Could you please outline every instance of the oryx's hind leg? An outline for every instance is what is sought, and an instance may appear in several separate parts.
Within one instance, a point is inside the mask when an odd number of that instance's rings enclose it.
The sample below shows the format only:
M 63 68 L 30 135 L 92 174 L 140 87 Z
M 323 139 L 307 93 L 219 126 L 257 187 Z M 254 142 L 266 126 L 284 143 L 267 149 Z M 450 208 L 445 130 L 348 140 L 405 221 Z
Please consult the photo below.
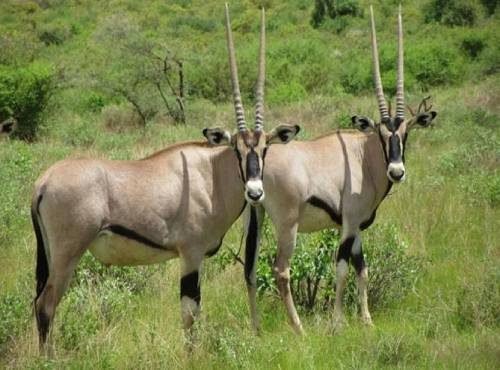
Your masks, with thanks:
M 193 325 L 200 312 L 201 296 L 200 281 L 201 264 L 204 256 L 196 252 L 191 254 L 180 254 L 180 261 L 181 265 L 180 272 L 181 272 L 180 285 L 181 314 L 183 326 L 188 344 L 191 344 L 194 338 Z
M 290 284 L 290 260 L 292 256 L 296 241 L 296 237 L 298 224 L 295 225 L 289 228 L 283 228 L 278 231 L 278 254 L 274 266 L 275 277 L 280 294 L 285 304 L 288 316 L 293 329 L 299 334 L 303 334 L 303 330 L 301 322 L 296 310 L 291 293 Z
M 367 284 L 368 286 L 368 269 L 365 263 L 362 247 L 361 237 L 358 232 L 355 238 L 351 251 L 352 263 L 354 267 L 357 274 L 357 283 L 360 307 L 361 318 L 364 323 L 368 325 L 373 325 L 370 313 L 368 307 Z
M 260 330 L 260 322 L 257 307 L 256 297 L 257 293 L 256 276 L 257 263 L 259 251 L 261 230 L 264 217 L 264 211 L 261 206 L 249 207 L 246 231 L 245 262 L 244 271 L 249 301 L 251 320 L 253 329 L 258 333 Z
M 39 343 L 41 352 L 46 352 L 46 344 L 57 306 L 68 286 L 74 270 L 82 255 L 97 233 L 99 227 L 92 225 L 72 224 L 69 218 L 63 221 L 53 217 L 46 217 L 36 226 L 42 226 L 43 234 L 43 241 L 46 241 L 43 256 L 39 254 L 37 260 L 37 295 L 34 306 L 39 336 Z M 43 279 L 39 279 L 39 268 L 48 267 L 48 277 L 44 274 Z M 37 233 L 37 240 L 42 233 Z M 45 266 L 42 258 L 45 257 Z M 56 223 L 53 221 L 61 221 Z

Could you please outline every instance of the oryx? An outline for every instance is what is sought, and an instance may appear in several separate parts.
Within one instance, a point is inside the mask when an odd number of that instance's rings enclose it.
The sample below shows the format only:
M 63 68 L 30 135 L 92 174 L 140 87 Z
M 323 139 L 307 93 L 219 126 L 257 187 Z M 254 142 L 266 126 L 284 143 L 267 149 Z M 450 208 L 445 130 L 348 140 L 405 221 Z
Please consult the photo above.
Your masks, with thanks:
M 401 9 L 398 18 L 398 55 L 396 109 L 396 116 L 391 118 L 383 93 L 379 67 L 373 11 L 371 7 L 371 38 L 375 87 L 381 121 L 378 125 L 366 117 L 353 116 L 352 123 L 363 132 L 351 130 L 340 130 L 310 141 L 293 142 L 286 146 L 273 147 L 268 151 L 263 184 L 267 195 L 259 209 L 263 206 L 275 226 L 278 242 L 278 249 L 274 270 L 278 288 L 286 306 L 288 316 L 293 327 L 298 333 L 302 332 L 302 326 L 294 305 L 290 290 L 290 261 L 295 245 L 297 232 L 311 232 L 334 226 L 341 228 L 341 242 L 336 257 L 336 295 L 334 311 L 334 326 L 343 323 L 342 300 L 350 260 L 356 269 L 362 320 L 368 324 L 372 323 L 367 300 L 367 287 L 368 275 L 361 245 L 360 231 L 370 226 L 374 220 L 377 208 L 394 184 L 405 179 L 404 146 L 409 130 L 415 125 L 428 126 L 437 114 L 426 108 L 424 112 L 419 112 L 407 120 L 404 116 L 403 62 L 403 43 Z M 262 216 L 262 212 L 256 212 L 257 217 L 248 225 L 248 233 L 255 235 L 247 240 L 247 255 L 255 255 Z M 255 271 L 255 258 L 246 261 L 248 271 Z M 252 312 L 252 317 L 257 318 L 256 312 Z M 250 305 L 255 308 L 255 301 Z M 255 318 L 254 325 L 259 325 Z
M 289 141 L 299 129 L 294 126 L 282 126 L 266 136 L 262 128 L 264 69 L 264 34 L 261 39 L 256 118 L 256 128 L 252 132 L 246 128 L 236 72 L 235 58 L 226 4 L 228 44 L 238 130 L 233 136 L 220 129 L 205 129 L 204 134 L 212 144 L 230 143 L 233 148 L 217 147 L 201 142 L 188 142 L 175 144 L 144 159 L 133 161 L 117 161 L 93 159 L 72 159 L 60 161 L 48 169 L 36 182 L 31 205 L 32 219 L 37 241 L 36 289 L 35 310 L 41 350 L 45 347 L 47 336 L 57 307 L 67 287 L 74 270 L 83 253 L 88 249 L 100 261 L 108 265 L 133 265 L 157 263 L 176 257 L 181 259 L 180 295 L 183 326 L 189 330 L 199 310 L 200 296 L 199 270 L 204 256 L 214 254 L 218 249 L 226 232 L 241 213 L 246 203 L 245 197 L 253 202 L 261 200 L 263 196 L 261 181 L 264 162 L 263 152 L 269 143 Z

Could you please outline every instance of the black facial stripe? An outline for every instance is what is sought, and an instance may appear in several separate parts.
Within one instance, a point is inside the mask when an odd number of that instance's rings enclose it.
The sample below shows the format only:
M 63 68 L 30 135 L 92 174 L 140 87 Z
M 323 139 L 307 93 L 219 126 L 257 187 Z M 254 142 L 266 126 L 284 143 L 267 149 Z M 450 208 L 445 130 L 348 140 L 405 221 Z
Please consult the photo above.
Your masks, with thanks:
M 252 148 L 248 154 L 247 156 L 246 171 L 246 180 L 260 177 L 260 171 L 259 158 L 257 154 L 253 148 Z
M 389 161 L 392 162 L 398 162 L 402 160 L 401 151 L 400 140 L 399 136 L 393 133 L 390 137 L 389 140 Z
M 261 177 L 263 180 L 265 165 L 265 159 L 267 154 L 268 148 L 269 147 L 265 147 L 263 151 L 262 160 L 262 166 Z
M 180 295 L 181 299 L 185 296 L 193 299 L 199 306 L 201 299 L 200 289 L 199 282 L 199 275 L 198 271 L 194 271 L 182 277 L 180 283 Z
M 351 251 L 355 238 L 353 237 L 349 237 L 346 239 L 340 244 L 336 259 L 338 263 L 342 259 L 348 263 L 351 255 Z
M 382 147 L 386 164 L 387 166 L 389 162 L 389 160 L 387 154 L 387 146 L 383 136 L 382 135 L 382 134 L 379 129 L 379 137 Z
M 329 205 L 326 202 L 319 198 L 314 196 L 312 196 L 306 201 L 310 204 L 315 207 L 317 207 L 323 210 L 329 215 L 333 222 L 339 225 L 342 225 L 342 215 L 338 213 Z
M 403 139 L 403 149 L 402 158 L 404 164 L 405 162 L 405 153 L 406 143 L 408 135 L 405 131 Z
M 140 243 L 156 249 L 167 250 L 166 246 L 161 245 L 148 239 L 132 230 L 120 225 L 112 224 L 113 225 L 108 225 L 102 228 L 102 230 L 108 230 L 116 234 L 136 241 Z
M 247 285 L 251 286 L 250 276 L 255 267 L 255 260 L 257 247 L 258 225 L 257 216 L 256 211 L 254 207 L 250 207 L 250 220 L 246 239 L 245 252 L 245 261 L 244 270 L 245 278 Z
M 246 182 L 242 165 L 242 158 L 241 154 L 238 149 L 234 148 L 237 157 L 240 174 L 241 178 L 244 184 Z

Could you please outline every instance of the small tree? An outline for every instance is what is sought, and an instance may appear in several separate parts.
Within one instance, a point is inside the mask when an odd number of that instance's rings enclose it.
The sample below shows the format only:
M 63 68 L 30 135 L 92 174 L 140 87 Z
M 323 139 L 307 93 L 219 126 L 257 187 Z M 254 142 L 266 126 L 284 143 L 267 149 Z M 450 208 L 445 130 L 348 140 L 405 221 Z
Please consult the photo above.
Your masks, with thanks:
M 115 15 L 105 20 L 94 36 L 94 43 L 93 47 L 96 60 L 92 73 L 96 87 L 110 94 L 120 96 L 130 103 L 141 119 L 143 126 L 152 117 L 162 110 L 162 106 L 166 109 L 166 113 L 176 122 L 185 123 L 184 79 L 182 59 L 178 57 L 164 45 L 145 35 L 137 24 L 124 15 Z

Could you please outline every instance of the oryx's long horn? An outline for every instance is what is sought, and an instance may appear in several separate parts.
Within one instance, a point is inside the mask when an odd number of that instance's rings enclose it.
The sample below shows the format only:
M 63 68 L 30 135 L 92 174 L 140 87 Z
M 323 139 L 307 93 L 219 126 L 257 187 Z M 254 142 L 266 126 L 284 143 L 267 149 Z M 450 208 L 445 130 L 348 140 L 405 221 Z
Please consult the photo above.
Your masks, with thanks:
M 255 130 L 262 130 L 264 123 L 263 124 L 264 106 L 264 95 L 265 73 L 265 11 L 262 7 L 261 18 L 261 24 L 260 43 L 259 54 L 258 77 L 256 87 L 256 101 L 255 124 Z
M 373 75 L 375 86 L 376 96 L 382 120 L 389 118 L 389 115 L 383 91 L 382 83 L 380 73 L 378 54 L 376 35 L 375 25 L 373 12 L 373 8 L 374 7 L 370 6 L 371 20 L 371 35 L 372 49 L 373 71 Z
M 402 18 L 401 9 L 401 5 L 399 6 L 398 21 L 398 55 L 397 78 L 396 103 L 396 117 L 399 118 L 404 119 L 404 106 L 405 108 L 404 99 L 404 60 L 403 39 Z
M 226 2 L 225 6 L 226 26 L 227 44 L 229 56 L 229 62 L 231 74 L 231 78 L 233 91 L 233 96 L 236 116 L 237 126 L 239 131 L 243 131 L 247 130 L 246 125 L 244 112 L 241 95 L 239 87 L 237 68 L 231 28 L 228 5 Z

